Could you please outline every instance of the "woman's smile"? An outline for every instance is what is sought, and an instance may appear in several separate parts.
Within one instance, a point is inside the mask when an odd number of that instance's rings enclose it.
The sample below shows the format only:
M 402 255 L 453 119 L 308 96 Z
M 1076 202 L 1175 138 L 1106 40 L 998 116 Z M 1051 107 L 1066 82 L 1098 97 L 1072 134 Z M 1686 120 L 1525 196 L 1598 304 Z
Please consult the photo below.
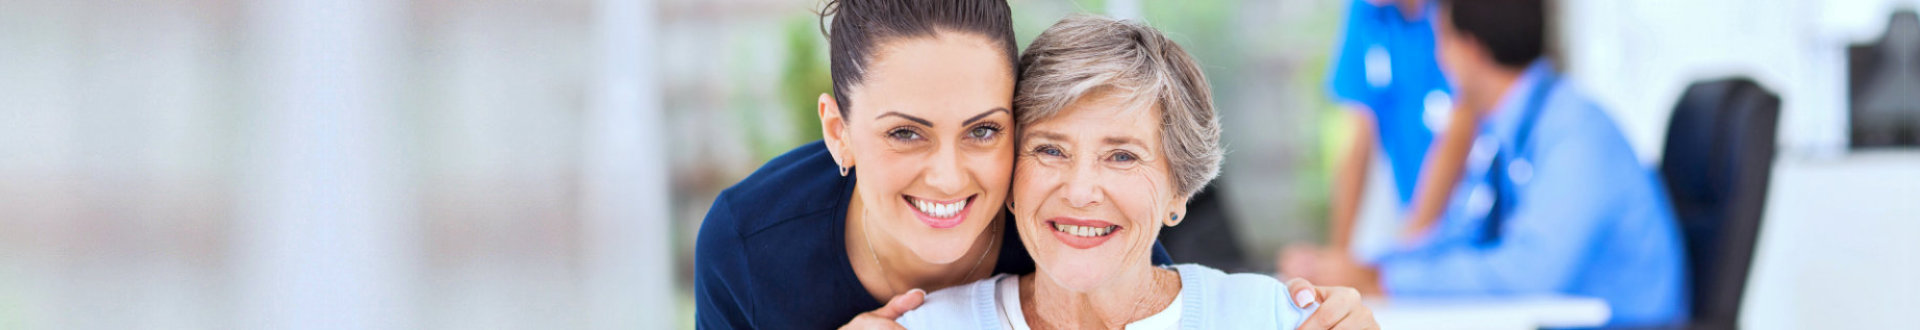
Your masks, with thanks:
M 903 199 L 910 205 L 918 219 L 929 226 L 938 229 L 951 228 L 963 223 L 972 206 L 971 200 L 979 195 L 973 195 L 963 198 L 942 201 L 925 199 L 903 195 Z
M 1078 249 L 1088 249 L 1099 246 L 1111 238 L 1114 234 L 1124 228 L 1106 221 L 1086 219 L 1079 219 L 1064 217 L 1056 217 L 1047 220 L 1046 224 L 1051 228 L 1054 237 L 1069 246 Z

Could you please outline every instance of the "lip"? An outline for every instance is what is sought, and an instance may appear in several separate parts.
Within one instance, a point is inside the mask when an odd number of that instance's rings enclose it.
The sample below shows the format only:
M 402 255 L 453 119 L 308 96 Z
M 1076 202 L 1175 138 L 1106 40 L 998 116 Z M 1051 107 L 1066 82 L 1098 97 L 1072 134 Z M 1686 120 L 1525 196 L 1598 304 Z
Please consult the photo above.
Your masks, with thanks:
M 1083 237 L 1068 234 L 1055 229 L 1054 224 L 1061 224 L 1094 227 L 1116 226 L 1112 223 L 1099 220 L 1069 218 L 1065 217 L 1056 217 L 1047 220 L 1045 224 L 1047 230 L 1051 232 L 1056 239 L 1067 245 L 1076 249 L 1090 249 L 1101 245 L 1114 237 L 1121 232 L 1129 228 L 1117 225 L 1113 232 L 1103 236 L 1095 237 Z
M 974 195 L 963 198 L 953 199 L 943 201 L 939 200 L 926 199 L 913 196 L 903 196 L 902 201 L 911 212 L 913 212 L 918 220 L 932 228 L 939 229 L 953 228 L 963 223 L 975 203 L 971 200 L 978 195 Z M 968 201 L 965 206 L 958 211 L 950 218 L 939 218 L 923 212 L 913 205 L 913 200 L 918 200 L 933 203 L 948 204 L 964 200 Z

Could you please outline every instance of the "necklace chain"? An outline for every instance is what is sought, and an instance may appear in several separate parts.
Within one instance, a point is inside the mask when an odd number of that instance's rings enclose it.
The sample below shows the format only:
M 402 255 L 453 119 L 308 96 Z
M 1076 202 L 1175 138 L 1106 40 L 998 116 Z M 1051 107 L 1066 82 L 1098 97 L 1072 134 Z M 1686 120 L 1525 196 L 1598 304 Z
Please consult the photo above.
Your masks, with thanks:
M 888 292 L 887 296 L 889 300 L 898 293 L 893 285 L 888 272 L 884 266 L 877 257 L 877 251 L 873 248 L 871 235 L 868 229 L 869 225 L 868 220 L 870 219 L 868 211 L 863 207 L 861 215 L 861 227 L 863 240 L 875 265 L 881 272 L 881 281 L 887 285 Z M 978 269 L 988 254 L 997 246 L 1002 237 L 993 237 L 987 249 L 982 251 L 981 255 L 977 258 L 976 262 L 963 276 L 963 278 L 971 277 Z M 996 234 L 1001 231 L 997 226 L 993 229 Z M 993 222 L 990 219 L 989 226 L 993 226 Z

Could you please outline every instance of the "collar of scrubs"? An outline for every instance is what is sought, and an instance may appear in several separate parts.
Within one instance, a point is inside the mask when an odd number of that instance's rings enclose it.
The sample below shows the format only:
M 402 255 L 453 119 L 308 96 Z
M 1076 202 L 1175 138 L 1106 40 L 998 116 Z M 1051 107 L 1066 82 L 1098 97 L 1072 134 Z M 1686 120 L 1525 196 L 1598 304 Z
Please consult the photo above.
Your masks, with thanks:
M 1515 141 L 1517 132 L 1525 119 L 1525 115 L 1530 105 L 1546 106 L 1546 100 L 1533 100 L 1534 97 L 1551 97 L 1551 90 L 1546 93 L 1535 93 L 1536 88 L 1553 88 L 1541 85 L 1549 80 L 1558 78 L 1550 61 L 1544 58 L 1531 63 L 1506 92 L 1486 122 L 1491 133 L 1502 141 Z
M 1529 181 L 1533 171 L 1531 163 L 1527 158 L 1528 141 L 1543 112 L 1559 78 L 1553 75 L 1550 63 L 1535 61 L 1522 75 L 1509 90 L 1494 123 L 1494 129 L 1502 141 L 1491 162 L 1484 191 L 1476 191 L 1474 198 L 1492 199 L 1483 207 L 1475 207 L 1485 220 L 1477 243 L 1488 245 L 1497 244 L 1500 238 L 1504 220 L 1513 209 L 1518 197 L 1515 189 Z

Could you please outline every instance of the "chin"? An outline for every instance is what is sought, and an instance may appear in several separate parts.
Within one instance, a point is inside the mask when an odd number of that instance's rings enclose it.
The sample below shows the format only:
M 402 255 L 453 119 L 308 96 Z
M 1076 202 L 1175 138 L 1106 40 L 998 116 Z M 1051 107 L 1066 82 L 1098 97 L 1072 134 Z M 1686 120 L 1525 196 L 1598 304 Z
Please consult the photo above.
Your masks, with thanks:
M 906 238 L 901 241 L 917 256 L 924 262 L 939 264 L 949 264 L 971 258 L 967 253 L 972 241 L 971 236 L 966 238 L 948 237 L 926 238 Z M 959 235 L 941 235 L 945 236 L 961 236 Z
M 898 236 L 900 242 L 924 262 L 939 264 L 948 264 L 958 262 L 971 262 L 980 257 L 977 251 L 969 253 L 977 238 L 988 230 L 982 223 L 991 221 L 991 217 L 986 219 L 968 219 L 966 223 L 956 227 L 943 229 L 931 228 L 917 222 L 908 224 L 910 227 Z
M 1061 259 L 1046 263 L 1036 263 L 1055 267 L 1040 267 L 1039 272 L 1044 274 L 1050 280 L 1061 287 L 1073 292 L 1089 292 L 1103 287 L 1110 279 L 1112 275 L 1120 271 L 1113 266 L 1119 262 L 1115 260 L 1096 260 L 1079 256 L 1056 256 Z

